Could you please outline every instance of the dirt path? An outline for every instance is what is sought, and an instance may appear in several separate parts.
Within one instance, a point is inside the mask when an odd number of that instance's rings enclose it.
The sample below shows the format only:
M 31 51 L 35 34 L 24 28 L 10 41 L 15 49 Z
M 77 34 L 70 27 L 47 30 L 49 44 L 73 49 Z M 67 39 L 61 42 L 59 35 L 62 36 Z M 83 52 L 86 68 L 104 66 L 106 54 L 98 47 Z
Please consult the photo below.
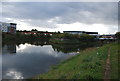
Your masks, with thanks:
M 110 81 L 110 52 L 111 48 L 109 48 L 108 52 L 108 56 L 106 62 L 104 75 L 104 81 Z

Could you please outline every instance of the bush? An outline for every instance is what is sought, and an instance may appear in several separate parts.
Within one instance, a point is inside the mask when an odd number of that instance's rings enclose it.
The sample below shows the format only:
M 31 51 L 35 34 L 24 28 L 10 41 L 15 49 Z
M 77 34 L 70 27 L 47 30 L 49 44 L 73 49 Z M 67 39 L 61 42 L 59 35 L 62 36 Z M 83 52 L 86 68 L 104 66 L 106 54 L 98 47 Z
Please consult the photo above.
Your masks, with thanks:
M 56 34 L 52 36 L 51 41 L 52 42 L 56 43 L 55 42 L 55 39 L 57 43 L 62 43 L 60 42 L 65 43 L 85 43 L 87 45 L 91 45 L 89 44 L 95 41 L 95 40 L 94 36 L 93 36 L 86 34 L 80 34 L 82 35 L 76 34 L 71 34 L 66 33 L 62 34 Z M 60 41 L 61 40 L 63 41 Z
M 120 39 L 120 32 L 118 32 L 114 35 L 116 36 L 119 41 Z

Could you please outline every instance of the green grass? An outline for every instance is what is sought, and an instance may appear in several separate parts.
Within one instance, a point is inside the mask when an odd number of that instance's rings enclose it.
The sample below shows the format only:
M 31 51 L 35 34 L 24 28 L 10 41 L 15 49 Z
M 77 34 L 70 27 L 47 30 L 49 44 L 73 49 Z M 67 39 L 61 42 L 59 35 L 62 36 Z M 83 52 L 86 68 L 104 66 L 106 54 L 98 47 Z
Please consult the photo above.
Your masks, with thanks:
M 111 58 L 110 56 L 111 62 L 111 79 L 118 79 L 118 65 L 117 67 L 118 63 L 117 56 L 118 55 L 117 50 L 118 52 L 117 46 L 119 45 L 115 44 L 108 44 L 101 47 L 97 48 L 89 48 L 83 51 L 81 51 L 81 53 L 65 61 L 64 61 L 57 65 L 52 67 L 49 72 L 36 76 L 35 79 L 91 79 L 89 80 L 94 79 L 103 79 L 104 75 L 104 70 L 105 66 L 108 53 L 109 48 L 111 47 Z
M 118 56 L 119 52 L 118 54 L 120 46 L 120 45 L 112 45 L 111 48 L 110 53 L 111 51 L 110 61 L 111 65 L 110 63 L 111 67 L 111 72 L 110 77 L 113 79 L 118 79 Z

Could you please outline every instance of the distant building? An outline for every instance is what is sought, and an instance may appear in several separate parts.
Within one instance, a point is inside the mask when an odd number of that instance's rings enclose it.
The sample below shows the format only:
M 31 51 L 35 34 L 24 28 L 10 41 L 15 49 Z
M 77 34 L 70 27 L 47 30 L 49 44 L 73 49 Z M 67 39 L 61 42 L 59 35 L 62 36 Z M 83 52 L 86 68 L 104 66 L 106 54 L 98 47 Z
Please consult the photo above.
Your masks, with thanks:
M 1 23 L 0 21 L 0 30 L 3 32 L 7 32 L 8 31 L 8 27 L 11 25 L 8 23 Z
M 105 35 L 101 35 L 99 36 L 99 40 L 115 40 L 116 38 L 115 34 L 107 34 Z
M 94 34 L 98 34 L 98 32 L 92 32 L 80 31 L 63 31 L 64 33 L 75 34 L 88 34 L 93 35 Z
M 99 36 L 98 32 L 92 32 L 80 31 L 63 31 L 64 33 L 75 34 L 86 34 L 91 35 L 98 39 L 99 37 Z
M 97 32 L 86 32 L 84 31 L 83 33 L 91 35 L 95 35 L 99 33 Z
M 96 39 L 99 39 L 99 35 L 98 32 L 83 32 L 86 34 L 94 36 Z
M 83 34 L 84 31 L 63 31 L 63 33 L 75 34 Z
M 10 23 L 0 22 L 0 31 L 8 33 L 16 33 L 16 25 L 18 24 L 12 23 Z

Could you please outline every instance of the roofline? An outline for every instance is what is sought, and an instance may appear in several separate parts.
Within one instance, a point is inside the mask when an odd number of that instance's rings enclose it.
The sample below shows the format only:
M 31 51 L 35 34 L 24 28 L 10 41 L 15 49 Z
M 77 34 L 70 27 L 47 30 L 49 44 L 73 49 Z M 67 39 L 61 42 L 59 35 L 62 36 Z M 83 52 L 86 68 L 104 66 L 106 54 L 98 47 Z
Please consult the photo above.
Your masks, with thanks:
M 88 33 L 98 34 L 98 32 L 93 32 L 81 31 L 62 31 L 65 32 L 77 32 Z
M 84 31 L 62 31 L 65 32 L 86 32 Z
M 16 23 L 12 23 L 4 22 L 0 22 L 1 23 L 11 24 L 15 24 L 18 25 Z

